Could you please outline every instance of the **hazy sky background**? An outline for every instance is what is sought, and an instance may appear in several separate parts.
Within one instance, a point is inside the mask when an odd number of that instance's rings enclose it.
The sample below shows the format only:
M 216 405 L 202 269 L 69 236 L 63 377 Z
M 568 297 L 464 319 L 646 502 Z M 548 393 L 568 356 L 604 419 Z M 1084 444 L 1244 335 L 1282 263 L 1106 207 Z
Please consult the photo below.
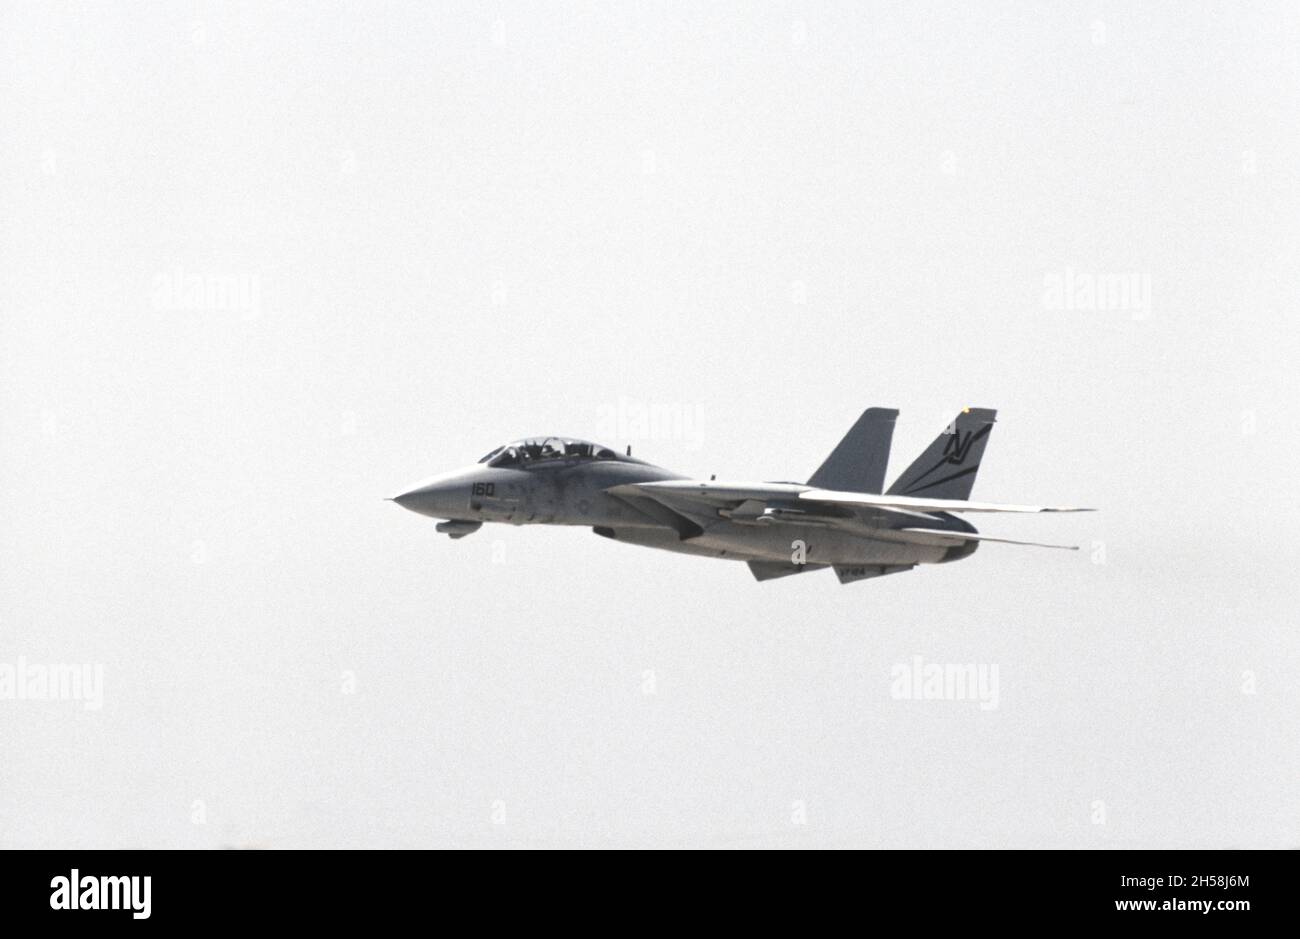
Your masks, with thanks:
M 1294 847 L 1300 844 L 1296 436 L 1300 207 L 1300 7 L 1276 4 L 1094 2 L 1079 4 L 384 4 L 3 4 L 0 20 L 0 663 L 102 663 L 103 709 L 72 701 L 0 701 L 0 847 L 840 845 L 900 847 Z M 757 584 L 743 565 L 616 545 L 583 529 L 488 527 L 456 543 L 381 497 L 520 436 L 550 432 L 595 438 L 682 472 L 745 479 L 805 480 L 867 405 L 901 408 L 891 478 L 966 404 L 1001 409 L 974 498 L 1099 506 L 1100 515 L 975 518 L 986 534 L 1084 545 L 1078 554 L 988 544 L 965 562 L 842 587 L 828 572 Z M 999 666 L 1000 707 L 891 697 L 891 668 L 913 658 Z M 1136 291 L 1087 299 L 1098 276 Z

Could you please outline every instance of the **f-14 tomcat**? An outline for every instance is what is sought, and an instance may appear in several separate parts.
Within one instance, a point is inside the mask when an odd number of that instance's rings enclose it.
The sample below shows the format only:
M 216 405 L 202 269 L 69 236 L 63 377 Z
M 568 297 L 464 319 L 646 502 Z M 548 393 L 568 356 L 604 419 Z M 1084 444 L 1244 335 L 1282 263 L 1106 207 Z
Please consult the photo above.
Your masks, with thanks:
M 759 581 L 831 567 L 842 584 L 907 571 L 920 564 L 945 563 L 969 557 L 983 541 L 1066 548 L 982 535 L 960 516 L 969 513 L 1032 513 L 1088 510 L 968 501 L 997 412 L 992 409 L 966 408 L 886 490 L 884 483 L 897 410 L 872 407 L 865 412 L 807 482 L 729 482 L 688 478 L 600 444 L 564 437 L 533 437 L 495 448 L 472 466 L 430 478 L 390 499 L 413 512 L 442 520 L 436 530 L 458 539 L 477 531 L 484 522 L 589 526 L 596 534 L 621 542 L 690 554 L 743 561 Z

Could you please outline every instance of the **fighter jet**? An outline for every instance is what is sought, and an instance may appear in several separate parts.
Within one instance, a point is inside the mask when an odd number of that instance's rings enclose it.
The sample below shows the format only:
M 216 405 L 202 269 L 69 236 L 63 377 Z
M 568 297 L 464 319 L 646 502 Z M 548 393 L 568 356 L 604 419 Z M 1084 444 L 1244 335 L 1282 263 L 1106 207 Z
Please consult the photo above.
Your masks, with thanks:
M 843 584 L 912 570 L 916 565 L 948 563 L 971 556 L 983 541 L 1071 549 L 1078 547 L 1018 541 L 981 534 L 960 516 L 970 513 L 1026 513 L 1088 511 L 1084 509 L 975 502 L 968 500 L 996 417 L 993 409 L 965 408 L 886 491 L 884 483 L 897 409 L 869 408 L 807 482 L 729 482 L 689 478 L 603 445 L 566 437 L 530 437 L 495 448 L 472 466 L 429 478 L 390 499 L 404 508 L 440 520 L 436 530 L 458 539 L 477 531 L 485 522 L 587 526 L 597 535 L 629 544 L 744 562 L 759 582 L 830 567 Z

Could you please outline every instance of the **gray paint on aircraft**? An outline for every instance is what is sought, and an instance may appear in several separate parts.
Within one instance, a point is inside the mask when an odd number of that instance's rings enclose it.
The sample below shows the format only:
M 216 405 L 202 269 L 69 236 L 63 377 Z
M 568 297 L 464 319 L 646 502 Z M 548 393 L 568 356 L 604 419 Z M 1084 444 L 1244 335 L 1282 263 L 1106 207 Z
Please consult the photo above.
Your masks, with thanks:
M 805 485 L 786 483 L 731 484 L 691 479 L 603 445 L 565 437 L 529 437 L 495 449 L 471 467 L 436 476 L 392 498 L 412 512 L 443 520 L 437 529 L 457 539 L 475 532 L 484 522 L 584 526 L 611 540 L 681 553 L 747 562 L 756 580 L 767 580 L 832 566 L 842 584 L 907 571 L 920 564 L 938 564 L 967 557 L 979 548 L 975 528 L 952 512 L 978 509 L 961 503 L 969 496 L 996 412 L 988 409 L 965 409 L 889 489 L 887 494 L 922 495 L 939 503 L 920 512 L 907 508 L 908 503 L 855 505 L 853 493 L 881 494 L 897 410 L 874 408 L 866 410 Z

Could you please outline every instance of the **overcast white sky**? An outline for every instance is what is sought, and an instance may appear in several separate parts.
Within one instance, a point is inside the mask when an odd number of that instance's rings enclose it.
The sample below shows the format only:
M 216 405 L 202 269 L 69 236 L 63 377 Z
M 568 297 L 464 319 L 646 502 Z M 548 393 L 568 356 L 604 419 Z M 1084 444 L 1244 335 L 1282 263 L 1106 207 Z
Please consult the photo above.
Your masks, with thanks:
M 1296 468 L 1300 19 L 1297 5 L 1093 2 L 1077 4 L 414 4 L 11 4 L 0 12 L 0 663 L 102 664 L 102 708 L 66 700 L 0 700 L 0 847 L 843 845 L 902 847 L 1295 847 L 1300 844 Z M 965 404 L 1000 409 L 975 498 L 1100 506 L 1097 516 L 978 518 L 987 534 L 1084 545 L 1077 554 L 989 544 L 964 562 L 846 586 L 826 572 L 757 584 L 743 565 L 616 545 L 581 529 L 488 527 L 457 543 L 380 497 L 522 435 L 552 432 L 599 439 L 681 472 L 747 479 L 805 480 L 867 405 L 901 408 L 892 476 Z M 999 704 L 895 699 L 890 669 L 919 655 L 928 663 L 998 665 Z

